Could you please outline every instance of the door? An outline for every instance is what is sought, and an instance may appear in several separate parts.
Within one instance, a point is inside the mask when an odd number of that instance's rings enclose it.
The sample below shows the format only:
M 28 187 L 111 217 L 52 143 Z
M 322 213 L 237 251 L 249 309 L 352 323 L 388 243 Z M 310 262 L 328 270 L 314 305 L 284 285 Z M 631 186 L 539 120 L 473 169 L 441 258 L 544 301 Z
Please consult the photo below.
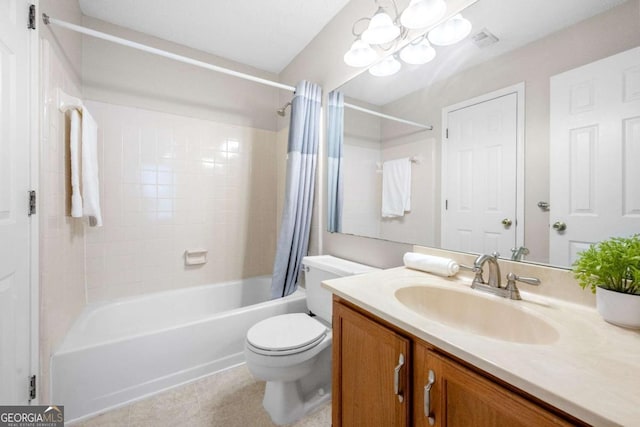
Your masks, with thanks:
M 577 253 L 588 248 L 590 244 L 615 236 L 629 236 L 640 231 L 640 47 L 630 50 L 551 77 L 550 110 L 550 264 L 569 267 L 575 260 Z
M 30 165 L 29 160 L 30 134 L 29 110 L 30 48 L 30 31 L 27 27 L 28 3 L 21 0 L 3 0 L 0 4 L 0 404 L 27 404 L 29 400 L 28 380 L 30 375 L 30 277 L 29 272 L 30 240 L 27 196 L 29 188 Z
M 508 257 L 512 248 L 517 247 L 517 220 L 516 215 L 518 116 L 518 93 L 512 92 L 456 109 L 448 110 L 445 120 L 449 135 L 444 139 L 442 181 L 443 185 L 442 222 L 442 247 L 446 249 L 478 253 L 492 253 L 496 251 Z
M 469 426 L 480 427 L 500 427 L 504 426 L 519 427 L 567 426 L 574 425 L 494 382 L 470 370 L 460 364 L 429 349 L 421 343 L 415 345 L 414 394 L 414 427 L 465 427 Z
M 410 398 L 409 387 L 410 345 L 408 339 L 352 310 L 342 304 L 334 303 L 333 314 L 333 378 L 332 415 L 334 427 L 371 427 L 408 426 Z

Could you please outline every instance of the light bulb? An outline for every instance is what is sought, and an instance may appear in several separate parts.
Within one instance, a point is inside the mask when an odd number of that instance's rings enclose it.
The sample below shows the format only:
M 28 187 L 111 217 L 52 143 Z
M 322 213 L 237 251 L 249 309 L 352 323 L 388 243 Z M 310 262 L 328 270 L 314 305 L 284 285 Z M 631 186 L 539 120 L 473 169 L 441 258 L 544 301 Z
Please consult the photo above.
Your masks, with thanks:
M 470 34 L 472 27 L 471 23 L 460 14 L 458 14 L 429 32 L 428 37 L 429 41 L 434 45 L 445 46 L 457 43 L 465 38 Z
M 446 4 L 444 0 L 411 0 L 410 4 L 404 11 L 401 16 L 401 24 L 405 27 L 411 29 L 425 28 L 435 23 L 441 19 L 446 12 Z
M 422 38 L 420 42 L 416 43 L 410 43 L 401 50 L 400 54 L 400 58 L 406 63 L 414 65 L 423 64 L 427 63 L 434 59 L 436 55 L 436 51 L 429 43 L 426 39 Z
M 344 62 L 348 65 L 354 67 L 365 67 L 371 65 L 378 57 L 377 53 L 366 43 L 358 38 L 352 45 L 350 49 L 344 56 Z
M 400 34 L 400 28 L 394 24 L 390 16 L 380 8 L 372 18 L 367 29 L 361 34 L 362 40 L 370 44 L 374 44 L 378 45 L 390 42 L 397 38 Z
M 378 63 L 369 68 L 369 73 L 374 76 L 379 77 L 383 77 L 392 75 L 398 72 L 401 68 L 401 63 L 395 59 L 394 55 L 390 55 Z

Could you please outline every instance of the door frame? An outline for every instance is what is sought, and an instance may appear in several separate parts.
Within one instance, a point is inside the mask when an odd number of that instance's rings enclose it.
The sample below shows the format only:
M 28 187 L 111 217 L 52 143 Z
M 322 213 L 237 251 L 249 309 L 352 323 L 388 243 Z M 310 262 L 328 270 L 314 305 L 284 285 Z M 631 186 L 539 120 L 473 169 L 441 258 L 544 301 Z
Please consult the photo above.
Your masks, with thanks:
M 31 216 L 29 223 L 29 265 L 30 307 L 30 375 L 36 375 L 36 398 L 30 401 L 31 406 L 40 404 L 41 387 L 40 356 L 40 330 L 39 326 L 40 316 L 40 301 L 39 297 L 40 271 L 39 247 L 40 243 L 40 219 L 39 215 L 42 204 L 42 197 L 39 184 L 40 172 L 40 121 L 42 117 L 43 106 L 45 101 L 41 94 L 40 45 L 40 28 L 43 24 L 40 18 L 40 9 L 39 0 L 29 0 L 36 8 L 36 25 L 34 30 L 29 30 L 29 86 L 27 95 L 29 106 L 29 131 L 30 149 L 29 158 L 30 178 L 30 188 L 35 191 L 40 203 L 37 203 L 36 214 Z
M 471 98 L 442 108 L 442 141 L 447 140 L 448 118 L 449 113 L 494 99 L 500 97 L 512 94 L 516 94 L 517 99 L 516 102 L 516 247 L 524 246 L 524 191 L 525 163 L 524 153 L 525 149 L 524 145 L 525 135 L 525 83 L 521 82 L 516 84 Z M 441 146 L 441 163 L 440 168 L 441 188 L 444 190 L 447 184 L 447 180 L 445 172 L 445 160 L 447 156 L 448 145 L 443 143 Z M 442 242 L 443 225 L 446 212 L 445 206 L 446 195 L 444 191 L 441 191 L 440 212 L 441 217 L 440 236 L 440 241 Z M 502 257 L 510 258 L 510 254 L 501 254 Z

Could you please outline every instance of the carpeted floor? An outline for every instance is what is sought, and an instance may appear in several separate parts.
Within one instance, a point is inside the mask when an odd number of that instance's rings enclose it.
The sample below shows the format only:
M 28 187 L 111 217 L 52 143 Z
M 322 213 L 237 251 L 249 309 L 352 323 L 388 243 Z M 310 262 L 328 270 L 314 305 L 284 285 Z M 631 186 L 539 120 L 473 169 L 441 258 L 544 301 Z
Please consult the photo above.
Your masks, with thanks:
M 264 383 L 254 379 L 244 364 L 243 365 L 130 404 L 72 425 L 86 427 L 182 426 L 187 427 L 268 427 L 275 426 L 262 406 Z M 328 404 L 319 410 L 294 424 L 293 427 L 331 427 L 331 406 Z

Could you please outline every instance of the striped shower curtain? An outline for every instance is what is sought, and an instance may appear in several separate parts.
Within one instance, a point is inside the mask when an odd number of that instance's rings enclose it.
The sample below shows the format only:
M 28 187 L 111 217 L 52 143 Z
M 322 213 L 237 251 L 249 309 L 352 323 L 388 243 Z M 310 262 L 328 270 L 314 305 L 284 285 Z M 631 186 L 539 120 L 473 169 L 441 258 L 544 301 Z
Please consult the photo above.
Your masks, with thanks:
M 273 271 L 271 290 L 272 298 L 279 298 L 290 294 L 295 291 L 302 258 L 307 255 L 313 206 L 319 133 L 322 94 L 320 86 L 304 81 L 298 83 L 292 103 L 288 142 L 287 174 L 284 206 Z
M 327 141 L 328 157 L 327 174 L 328 198 L 327 203 L 328 213 L 328 232 L 341 232 L 341 227 L 343 196 L 343 180 L 342 173 L 343 151 L 344 109 L 344 97 L 342 93 L 337 91 L 333 91 L 329 93 L 327 118 Z

